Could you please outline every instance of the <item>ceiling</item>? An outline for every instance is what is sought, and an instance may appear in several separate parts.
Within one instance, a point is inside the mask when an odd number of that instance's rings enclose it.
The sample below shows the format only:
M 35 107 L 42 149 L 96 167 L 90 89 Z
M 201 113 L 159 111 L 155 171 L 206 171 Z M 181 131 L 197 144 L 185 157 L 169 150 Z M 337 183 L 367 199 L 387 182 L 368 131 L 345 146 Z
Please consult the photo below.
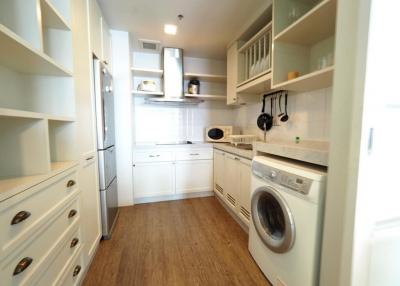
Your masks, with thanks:
M 105 17 L 108 23 L 112 29 L 130 31 L 137 38 L 161 41 L 162 46 L 171 46 L 185 49 L 185 56 L 204 57 L 216 59 L 225 59 L 227 46 L 243 29 L 253 19 L 265 10 L 267 1 L 263 0 L 112 0 L 98 0 Z M 163 28 L 164 24 L 178 24 L 178 33 L 174 36 L 164 34 Z M 184 15 L 184 19 L 179 22 L 177 18 L 178 13 Z

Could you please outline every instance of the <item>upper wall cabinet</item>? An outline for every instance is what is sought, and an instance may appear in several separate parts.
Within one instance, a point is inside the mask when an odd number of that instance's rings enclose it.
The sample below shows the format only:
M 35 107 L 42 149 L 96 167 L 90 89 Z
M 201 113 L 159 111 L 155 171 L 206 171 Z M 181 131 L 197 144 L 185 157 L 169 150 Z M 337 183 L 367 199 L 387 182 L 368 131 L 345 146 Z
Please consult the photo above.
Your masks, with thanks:
M 109 27 L 102 14 L 102 12 L 96 0 L 89 0 L 89 10 L 90 32 L 90 43 L 91 49 L 94 55 L 99 59 L 105 63 L 111 69 L 111 36 L 110 32 Z
M 274 15 L 273 19 L 274 26 L 273 30 L 274 38 L 273 61 L 273 89 L 284 89 L 298 91 L 305 91 L 327 87 L 332 85 L 334 66 L 334 52 L 336 13 L 336 0 L 304 0 L 300 1 L 284 0 L 276 0 L 273 5 Z

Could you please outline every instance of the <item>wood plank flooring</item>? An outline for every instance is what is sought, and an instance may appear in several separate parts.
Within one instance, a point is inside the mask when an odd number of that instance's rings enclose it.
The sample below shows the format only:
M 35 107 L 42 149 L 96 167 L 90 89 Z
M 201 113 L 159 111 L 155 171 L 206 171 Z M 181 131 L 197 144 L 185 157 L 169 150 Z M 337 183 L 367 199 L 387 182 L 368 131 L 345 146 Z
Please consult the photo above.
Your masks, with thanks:
M 121 209 L 119 218 L 111 240 L 101 242 L 97 253 L 85 279 L 83 285 L 110 286 L 116 285 L 121 286 L 130 285 L 147 286 L 182 285 L 186 286 L 197 285 L 239 286 L 248 285 L 271 285 L 263 275 L 249 253 L 247 248 L 248 240 L 247 235 L 226 211 L 214 197 L 183 200 L 139 205 Z

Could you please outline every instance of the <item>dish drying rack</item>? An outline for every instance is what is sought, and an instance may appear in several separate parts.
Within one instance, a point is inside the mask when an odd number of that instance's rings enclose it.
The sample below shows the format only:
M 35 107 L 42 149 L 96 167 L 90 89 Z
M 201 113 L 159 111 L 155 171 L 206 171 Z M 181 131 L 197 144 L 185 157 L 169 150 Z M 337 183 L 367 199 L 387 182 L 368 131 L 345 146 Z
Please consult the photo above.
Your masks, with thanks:
M 241 144 L 251 144 L 258 139 L 256 135 L 230 135 L 229 138 L 231 144 L 236 146 L 236 147 Z

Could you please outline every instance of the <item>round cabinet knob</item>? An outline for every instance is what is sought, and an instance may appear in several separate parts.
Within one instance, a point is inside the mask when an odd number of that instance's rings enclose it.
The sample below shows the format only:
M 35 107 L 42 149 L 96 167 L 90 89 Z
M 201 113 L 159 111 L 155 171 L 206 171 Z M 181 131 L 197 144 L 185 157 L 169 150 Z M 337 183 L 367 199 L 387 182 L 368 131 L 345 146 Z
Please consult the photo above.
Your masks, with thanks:
M 273 179 L 277 177 L 277 175 L 276 171 L 271 171 L 270 175 L 270 179 L 271 178 Z

